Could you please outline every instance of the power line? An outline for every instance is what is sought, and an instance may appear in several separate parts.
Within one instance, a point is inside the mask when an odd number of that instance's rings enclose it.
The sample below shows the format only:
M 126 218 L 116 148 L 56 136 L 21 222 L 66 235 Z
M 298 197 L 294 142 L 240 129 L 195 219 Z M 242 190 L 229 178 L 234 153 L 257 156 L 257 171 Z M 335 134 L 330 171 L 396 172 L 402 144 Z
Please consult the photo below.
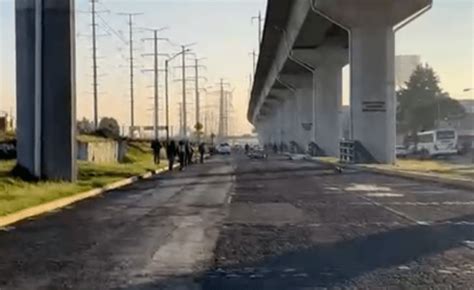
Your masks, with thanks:
M 105 27 L 107 28 L 107 32 L 111 32 L 121 41 L 125 44 L 128 44 L 128 41 L 125 39 L 124 39 L 122 35 L 113 28 L 110 25 L 101 15 L 97 15 L 98 19 L 100 19 Z

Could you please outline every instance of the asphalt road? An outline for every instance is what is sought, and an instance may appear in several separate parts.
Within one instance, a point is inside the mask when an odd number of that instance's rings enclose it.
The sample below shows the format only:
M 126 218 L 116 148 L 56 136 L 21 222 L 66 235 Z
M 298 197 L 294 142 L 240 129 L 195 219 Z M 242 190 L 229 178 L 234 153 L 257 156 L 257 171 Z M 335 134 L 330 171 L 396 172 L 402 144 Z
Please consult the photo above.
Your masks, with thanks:
M 328 167 L 303 161 L 289 161 L 282 157 L 251 161 L 241 155 L 229 157 L 215 157 L 207 164 L 190 167 L 186 171 L 167 174 L 149 181 L 145 181 L 78 204 L 71 208 L 20 224 L 15 228 L 0 233 L 0 289 L 240 289 L 355 289 L 385 288 L 394 289 L 468 289 L 474 286 L 474 193 L 462 190 L 403 179 L 347 170 L 341 174 Z

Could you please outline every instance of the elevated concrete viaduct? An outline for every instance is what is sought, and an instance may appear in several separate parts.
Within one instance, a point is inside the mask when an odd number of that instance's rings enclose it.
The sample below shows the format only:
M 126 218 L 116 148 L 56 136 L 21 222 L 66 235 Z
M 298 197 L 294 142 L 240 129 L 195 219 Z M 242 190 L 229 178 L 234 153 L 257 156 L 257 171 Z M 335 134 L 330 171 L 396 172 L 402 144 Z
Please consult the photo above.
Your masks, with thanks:
M 295 0 L 287 1 L 269 0 L 259 59 L 253 85 L 248 114 L 249 121 L 254 124 L 261 137 L 261 141 L 268 144 L 283 143 L 290 149 L 290 144 L 298 144 L 296 151 L 304 151 L 310 143 L 316 143 L 327 155 L 338 156 L 341 137 L 342 77 L 342 70 L 345 65 L 350 64 L 351 139 L 360 142 L 376 161 L 382 163 L 391 163 L 395 161 L 395 116 L 396 106 L 394 80 L 395 32 L 431 7 L 433 0 Z

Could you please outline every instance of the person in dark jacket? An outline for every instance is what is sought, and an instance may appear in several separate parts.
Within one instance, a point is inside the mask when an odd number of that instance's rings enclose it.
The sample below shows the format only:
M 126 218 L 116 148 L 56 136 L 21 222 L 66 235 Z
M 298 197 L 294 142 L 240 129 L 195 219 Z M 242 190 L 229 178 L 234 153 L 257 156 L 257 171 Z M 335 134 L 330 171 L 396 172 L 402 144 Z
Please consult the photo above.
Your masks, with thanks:
M 187 160 L 186 151 L 186 146 L 184 141 L 182 139 L 178 144 L 178 157 L 180 165 L 180 170 L 183 170 L 186 165 L 186 158 Z
M 200 143 L 198 150 L 199 150 L 200 158 L 200 162 L 201 164 L 204 163 L 205 146 L 205 144 L 204 143 Z
M 168 162 L 169 167 L 169 171 L 172 171 L 177 152 L 178 151 L 177 148 L 176 144 L 174 140 L 171 140 L 167 146 L 166 150 Z
M 157 141 L 156 139 L 152 141 L 151 146 L 153 153 L 154 158 L 154 162 L 155 164 L 159 164 L 160 162 L 160 153 L 162 146 L 158 139 Z
M 185 147 L 186 145 L 186 165 L 191 165 L 192 163 L 192 159 L 194 152 L 194 150 L 191 143 L 190 142 L 186 142 Z

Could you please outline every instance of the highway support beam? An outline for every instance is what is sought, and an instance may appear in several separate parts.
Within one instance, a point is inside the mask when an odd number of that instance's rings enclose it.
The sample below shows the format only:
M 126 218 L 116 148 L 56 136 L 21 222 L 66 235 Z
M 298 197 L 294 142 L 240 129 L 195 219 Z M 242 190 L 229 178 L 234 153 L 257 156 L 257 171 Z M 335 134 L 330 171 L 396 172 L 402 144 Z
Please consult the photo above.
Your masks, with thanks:
M 16 0 L 15 4 L 16 14 L 16 49 L 17 71 L 17 168 L 23 177 L 28 178 L 71 181 L 75 181 L 77 176 L 76 163 L 76 124 L 75 65 L 75 37 L 74 0 Z
M 316 67 L 314 78 L 316 88 L 314 106 L 313 110 L 315 113 L 315 123 L 314 132 L 316 143 L 324 152 L 327 156 L 339 156 L 339 143 L 342 137 L 342 69 L 348 62 L 348 50 L 342 47 L 341 41 L 335 40 L 331 40 L 326 44 L 314 49 L 294 49 L 294 55 L 315 67 Z
M 400 28 L 431 7 L 432 0 L 320 0 L 312 2 L 313 9 L 317 12 L 350 31 L 350 47 L 351 103 L 352 127 L 351 133 L 352 139 L 360 141 L 379 163 L 393 163 L 395 159 L 396 125 L 396 107 L 394 77 L 395 40 L 395 31 Z

